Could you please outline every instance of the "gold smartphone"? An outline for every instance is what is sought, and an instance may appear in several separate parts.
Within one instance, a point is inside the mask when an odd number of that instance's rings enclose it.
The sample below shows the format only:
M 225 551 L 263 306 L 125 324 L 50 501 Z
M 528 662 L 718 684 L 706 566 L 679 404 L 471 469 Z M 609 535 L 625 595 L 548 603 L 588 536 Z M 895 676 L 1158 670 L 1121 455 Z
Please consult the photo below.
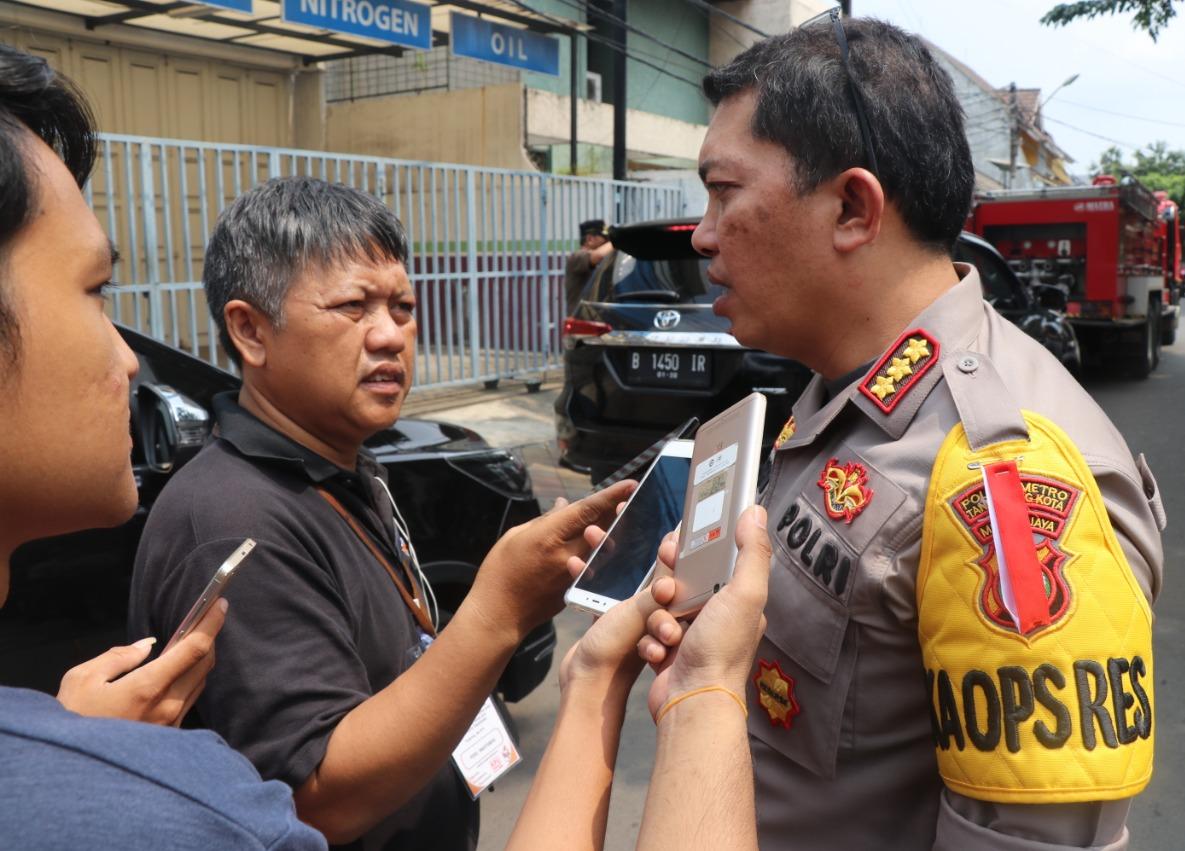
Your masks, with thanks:
M 247 538 L 226 558 L 195 602 L 162 652 L 166 652 L 175 644 L 187 635 L 204 617 L 215 603 L 223 594 L 228 584 L 235 574 L 240 564 L 255 547 L 256 543 L 253 539 Z
M 753 393 L 701 426 L 696 435 L 680 530 L 674 573 L 677 593 L 668 608 L 677 617 L 696 612 L 731 579 L 737 555 L 735 540 L 736 523 L 741 513 L 755 502 L 766 406 L 766 399 L 761 393 Z

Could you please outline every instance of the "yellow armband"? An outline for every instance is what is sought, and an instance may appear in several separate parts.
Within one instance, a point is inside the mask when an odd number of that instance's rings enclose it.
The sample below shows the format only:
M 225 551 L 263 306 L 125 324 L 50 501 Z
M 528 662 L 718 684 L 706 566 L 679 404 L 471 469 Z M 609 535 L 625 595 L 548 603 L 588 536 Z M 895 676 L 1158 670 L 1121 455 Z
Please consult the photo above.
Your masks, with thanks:
M 1121 799 L 1139 793 L 1150 779 L 1153 760 L 1153 670 L 1150 609 L 1118 543 L 1097 485 L 1082 456 L 1061 430 L 1040 415 L 1024 412 L 1030 440 L 1008 441 L 972 451 L 960 423 L 946 437 L 934 465 L 927 501 L 917 587 L 920 641 L 931 708 L 931 720 L 941 777 L 952 790 L 972 798 L 998 802 L 1043 803 Z M 1041 580 L 1045 605 L 1039 625 L 1023 634 L 1016 622 L 1007 566 L 1002 574 L 996 547 L 1008 548 L 991 529 L 995 510 L 984 484 L 983 466 L 1005 460 L 1016 460 Z

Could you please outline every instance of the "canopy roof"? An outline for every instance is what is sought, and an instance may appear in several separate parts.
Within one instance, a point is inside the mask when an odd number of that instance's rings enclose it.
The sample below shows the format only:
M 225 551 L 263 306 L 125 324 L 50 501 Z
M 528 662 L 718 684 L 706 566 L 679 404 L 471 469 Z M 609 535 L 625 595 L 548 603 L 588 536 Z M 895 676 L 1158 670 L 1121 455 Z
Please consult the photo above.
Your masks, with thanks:
M 282 21 L 280 3 L 275 0 L 253 0 L 251 13 L 174 0 L 17 0 L 17 5 L 27 5 L 82 17 L 88 29 L 100 32 L 104 26 L 121 24 L 224 43 L 251 47 L 300 57 L 305 63 L 379 53 L 401 55 L 407 48 L 374 39 Z M 449 44 L 450 12 L 457 11 L 475 13 L 499 23 L 545 33 L 568 33 L 589 29 L 584 23 L 532 12 L 512 0 L 451 0 L 447 2 L 418 0 L 431 8 L 433 46 Z

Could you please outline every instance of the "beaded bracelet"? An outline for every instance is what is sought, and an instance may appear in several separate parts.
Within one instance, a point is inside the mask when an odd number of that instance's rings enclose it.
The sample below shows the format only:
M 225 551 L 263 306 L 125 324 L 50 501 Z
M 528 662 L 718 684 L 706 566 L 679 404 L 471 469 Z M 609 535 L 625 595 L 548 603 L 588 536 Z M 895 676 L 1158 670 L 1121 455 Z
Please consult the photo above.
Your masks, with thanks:
M 710 685 L 688 691 L 669 699 L 660 709 L 654 718 L 656 726 L 662 719 L 674 706 L 687 699 L 700 694 L 716 691 L 725 693 L 735 701 L 747 719 L 748 712 L 746 704 L 735 692 L 720 685 Z

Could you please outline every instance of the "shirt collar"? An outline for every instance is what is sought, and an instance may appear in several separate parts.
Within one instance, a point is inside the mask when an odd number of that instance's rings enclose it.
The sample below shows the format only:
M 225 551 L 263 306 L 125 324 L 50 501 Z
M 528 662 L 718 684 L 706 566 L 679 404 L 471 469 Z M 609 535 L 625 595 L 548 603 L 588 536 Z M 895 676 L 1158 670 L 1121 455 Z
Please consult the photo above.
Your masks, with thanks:
M 925 399 L 941 379 L 941 360 L 971 344 L 979 333 L 984 307 L 980 278 L 976 269 L 969 264 L 954 263 L 960 280 L 927 307 L 909 323 L 907 331 L 868 368 L 849 375 L 847 385 L 829 394 L 828 384 L 819 373 L 815 375 L 794 406 L 794 416 L 797 427 L 794 435 L 782 444 L 782 450 L 804 445 L 813 441 L 850 404 L 860 410 L 895 440 L 903 435 Z M 903 392 L 901 400 L 887 411 L 860 389 L 864 383 L 871 383 L 873 369 L 878 368 L 914 330 L 919 330 L 938 343 L 938 354 L 926 372 Z
M 321 484 L 337 478 L 356 487 L 362 475 L 381 475 L 381 466 L 366 449 L 362 450 L 357 460 L 357 472 L 345 469 L 295 441 L 263 422 L 237 403 L 237 392 L 220 393 L 212 399 L 218 437 L 228 442 L 241 454 L 250 458 L 279 463 L 301 474 L 315 484 Z

